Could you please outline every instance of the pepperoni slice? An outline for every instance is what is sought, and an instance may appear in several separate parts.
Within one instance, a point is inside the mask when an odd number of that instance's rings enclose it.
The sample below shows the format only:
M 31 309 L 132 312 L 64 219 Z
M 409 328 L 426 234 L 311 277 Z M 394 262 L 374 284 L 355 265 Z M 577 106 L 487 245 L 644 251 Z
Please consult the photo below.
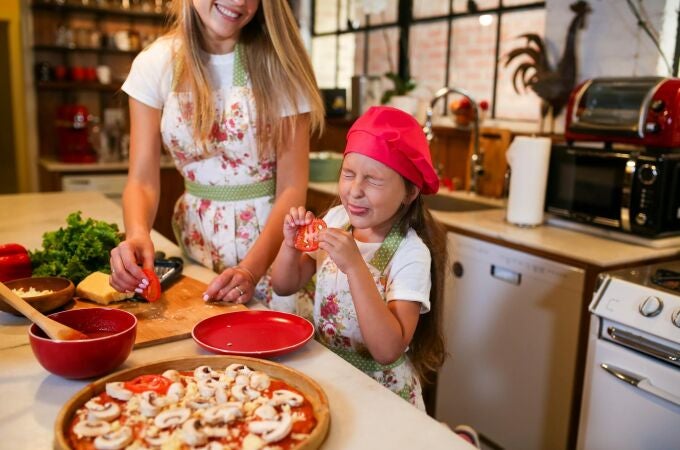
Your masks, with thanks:
M 309 224 L 298 227 L 295 239 L 295 248 L 304 252 L 309 252 L 317 250 L 319 246 L 318 233 L 327 228 L 326 224 L 321 218 L 316 218 Z

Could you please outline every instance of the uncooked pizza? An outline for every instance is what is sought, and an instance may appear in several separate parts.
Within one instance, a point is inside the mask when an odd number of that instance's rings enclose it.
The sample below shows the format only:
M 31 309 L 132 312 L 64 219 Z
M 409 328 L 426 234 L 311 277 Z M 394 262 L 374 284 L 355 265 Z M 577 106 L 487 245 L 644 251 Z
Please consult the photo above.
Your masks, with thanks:
M 231 364 L 222 370 L 203 365 L 190 372 L 167 370 L 159 374 L 145 374 L 129 380 L 106 383 L 106 391 L 92 398 L 76 411 L 68 432 L 69 444 L 76 449 L 116 450 L 121 449 L 204 449 L 208 450 L 227 449 L 277 449 L 284 450 L 296 447 L 307 438 L 317 424 L 312 405 L 304 395 L 282 380 L 276 379 L 261 371 L 254 370 L 243 364 Z

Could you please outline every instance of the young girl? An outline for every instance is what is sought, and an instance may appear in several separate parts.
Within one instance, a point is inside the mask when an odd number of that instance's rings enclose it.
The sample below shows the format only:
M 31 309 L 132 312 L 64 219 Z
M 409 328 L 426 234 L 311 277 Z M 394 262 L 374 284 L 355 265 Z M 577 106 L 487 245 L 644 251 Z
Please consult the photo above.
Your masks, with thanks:
M 271 272 L 274 291 L 284 296 L 296 292 L 316 274 L 314 318 L 319 340 L 330 349 L 411 403 L 424 410 L 420 381 L 441 367 L 445 354 L 440 322 L 443 279 L 446 255 L 445 234 L 422 202 L 422 194 L 434 194 L 438 189 L 438 178 L 432 165 L 427 142 L 420 126 L 411 115 L 390 107 L 372 107 L 349 130 L 339 184 L 340 205 L 328 211 L 324 218 L 328 228 L 318 234 L 319 252 L 303 253 L 295 249 L 295 237 L 298 227 L 312 223 L 314 216 L 302 207 L 292 208 L 284 223 L 284 240 Z
M 275 257 L 282 239 L 280 224 L 290 207 L 304 202 L 307 185 L 309 138 L 310 130 L 319 129 L 323 119 L 323 107 L 310 65 L 287 0 L 173 0 L 175 23 L 171 31 L 137 56 L 122 90 L 130 96 L 131 141 L 129 175 L 123 198 L 126 240 L 111 253 L 111 285 L 120 291 L 141 290 L 148 284 L 138 264 L 148 269 L 153 267 L 154 248 L 149 235 L 160 196 L 159 164 L 162 144 L 167 149 L 185 180 L 186 191 L 176 205 L 172 224 L 178 241 L 189 257 L 220 273 L 208 288 L 203 298 L 243 303 L 255 296 L 275 309 L 289 309 L 293 307 L 271 302 L 271 291 L 266 271 Z

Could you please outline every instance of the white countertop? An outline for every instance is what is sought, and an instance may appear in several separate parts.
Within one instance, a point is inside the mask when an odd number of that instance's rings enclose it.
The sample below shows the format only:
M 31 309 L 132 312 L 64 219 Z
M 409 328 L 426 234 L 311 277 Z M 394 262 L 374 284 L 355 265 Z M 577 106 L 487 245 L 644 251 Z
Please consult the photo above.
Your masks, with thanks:
M 663 248 L 653 248 L 629 243 L 546 224 L 533 228 L 521 228 L 506 222 L 504 204 L 502 200 L 475 196 L 466 192 L 449 192 L 442 189 L 439 194 L 495 205 L 500 208 L 468 212 L 450 212 L 432 211 L 433 215 L 451 230 L 459 230 L 509 243 L 604 268 L 624 264 L 629 264 L 650 259 L 676 255 L 680 258 L 680 245 Z M 337 195 L 337 182 L 317 183 L 309 182 L 309 188 L 318 192 Z
M 320 384 L 328 397 L 331 414 L 330 430 L 322 449 L 444 449 L 451 450 L 473 448 L 443 425 L 413 407 L 315 341 L 310 341 L 302 349 L 274 360 L 305 373 Z M 0 394 L 3 404 L 0 420 L 0 448 L 37 450 L 52 448 L 54 421 L 62 405 L 88 382 L 68 380 L 47 373 L 37 362 L 26 342 L 1 349 Z M 0 243 L 17 242 L 31 249 L 40 247 L 42 233 L 65 225 L 65 218 L 70 212 L 81 210 L 84 216 L 122 224 L 120 207 L 100 194 L 85 192 L 81 193 L 65 193 L 0 195 L 0 211 L 5 212 L 0 222 Z M 161 359 L 209 354 L 189 339 L 135 350 L 121 368 L 137 366 Z M 0 312 L 0 341 L 22 337 L 27 327 L 26 321 Z M 213 273 L 207 269 L 187 263 L 184 270 L 187 275 L 206 282 L 211 280 Z M 179 249 L 155 232 L 153 238 L 158 250 L 164 251 L 170 256 L 179 254 Z

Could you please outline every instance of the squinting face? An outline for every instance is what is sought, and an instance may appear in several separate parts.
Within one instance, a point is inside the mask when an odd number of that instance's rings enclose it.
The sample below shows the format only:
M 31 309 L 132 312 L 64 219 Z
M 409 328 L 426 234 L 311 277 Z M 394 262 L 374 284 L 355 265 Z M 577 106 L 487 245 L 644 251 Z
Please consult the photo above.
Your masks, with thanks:
M 412 197 L 407 198 L 407 192 L 404 180 L 397 172 L 383 164 L 367 156 L 356 153 L 348 153 L 344 159 L 339 182 L 339 195 L 342 203 L 349 215 L 351 224 L 355 231 L 355 236 L 360 239 L 384 238 L 391 228 L 401 204 L 407 202 Z
M 204 43 L 208 52 L 218 54 L 231 52 L 238 39 L 241 29 L 253 19 L 260 4 L 260 0 L 191 0 L 194 7 L 205 28 Z

